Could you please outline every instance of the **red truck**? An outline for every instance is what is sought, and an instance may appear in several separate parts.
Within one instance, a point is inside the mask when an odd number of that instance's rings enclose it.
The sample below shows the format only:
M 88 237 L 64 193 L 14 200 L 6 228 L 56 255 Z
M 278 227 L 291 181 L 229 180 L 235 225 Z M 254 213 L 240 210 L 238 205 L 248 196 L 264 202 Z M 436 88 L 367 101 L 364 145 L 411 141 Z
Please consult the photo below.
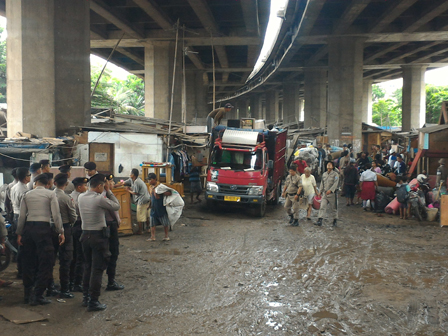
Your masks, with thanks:
M 206 187 L 206 198 L 208 206 L 212 207 L 219 202 L 226 203 L 230 205 L 238 203 L 249 205 L 254 208 L 257 216 L 262 217 L 266 214 L 266 203 L 277 204 L 281 193 L 281 186 L 285 173 L 285 160 L 287 131 L 270 131 L 229 128 L 219 126 L 213 130 L 215 139 L 209 163 Z

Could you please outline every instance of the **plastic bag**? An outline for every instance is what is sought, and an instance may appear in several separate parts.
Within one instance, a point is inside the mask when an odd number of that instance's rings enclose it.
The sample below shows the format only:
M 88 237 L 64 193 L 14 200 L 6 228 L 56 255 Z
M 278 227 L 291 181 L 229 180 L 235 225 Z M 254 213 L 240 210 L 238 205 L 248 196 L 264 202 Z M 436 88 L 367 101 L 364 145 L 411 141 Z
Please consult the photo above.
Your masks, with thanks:
M 166 186 L 166 185 L 161 184 L 156 187 L 155 193 L 160 194 L 164 193 L 170 190 L 172 194 L 169 196 L 165 196 L 163 200 L 163 204 L 166 208 L 166 210 L 172 227 L 178 220 L 182 214 L 183 208 L 185 204 L 180 194 L 175 190 Z

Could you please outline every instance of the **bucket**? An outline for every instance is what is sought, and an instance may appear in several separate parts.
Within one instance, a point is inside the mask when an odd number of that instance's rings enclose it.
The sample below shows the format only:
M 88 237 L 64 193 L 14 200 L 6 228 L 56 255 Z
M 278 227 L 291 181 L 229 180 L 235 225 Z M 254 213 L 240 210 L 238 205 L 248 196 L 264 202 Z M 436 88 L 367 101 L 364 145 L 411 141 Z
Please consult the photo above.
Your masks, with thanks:
M 427 214 L 427 220 L 432 222 L 436 220 L 437 212 L 438 214 L 438 209 L 436 208 L 426 208 Z
M 319 210 L 320 209 L 321 201 L 321 196 L 319 196 L 315 195 L 313 199 L 313 207 L 315 210 Z

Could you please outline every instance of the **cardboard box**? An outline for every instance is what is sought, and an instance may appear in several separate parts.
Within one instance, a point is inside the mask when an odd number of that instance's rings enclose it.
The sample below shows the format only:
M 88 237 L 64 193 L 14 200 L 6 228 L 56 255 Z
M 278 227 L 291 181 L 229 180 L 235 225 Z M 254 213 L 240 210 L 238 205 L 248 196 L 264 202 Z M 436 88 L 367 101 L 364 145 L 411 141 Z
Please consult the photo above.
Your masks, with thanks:
M 316 141 L 319 145 L 319 143 L 322 144 L 327 144 L 329 143 L 328 136 L 318 136 L 316 137 Z

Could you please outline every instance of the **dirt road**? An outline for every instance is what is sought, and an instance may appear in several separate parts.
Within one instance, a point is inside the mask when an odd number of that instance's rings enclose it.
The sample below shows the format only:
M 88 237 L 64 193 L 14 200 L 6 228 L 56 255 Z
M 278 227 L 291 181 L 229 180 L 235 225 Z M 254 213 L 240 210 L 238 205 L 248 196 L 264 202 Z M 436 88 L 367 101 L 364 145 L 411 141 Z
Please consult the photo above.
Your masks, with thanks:
M 448 230 L 431 223 L 418 224 L 414 221 L 401 221 L 395 216 L 378 217 L 357 207 L 341 207 L 340 225 L 333 230 L 327 222 L 323 227 L 316 227 L 309 221 L 302 220 L 298 228 L 285 226 L 286 217 L 281 206 L 268 208 L 268 216 L 262 219 L 252 218 L 243 208 L 228 212 L 223 209 L 212 211 L 201 204 L 187 207 L 179 223 L 171 234 L 171 242 L 161 242 L 162 232 L 158 230 L 158 242 L 146 242 L 147 235 L 121 238 L 118 278 L 127 288 L 122 292 L 102 292 L 101 301 L 109 305 L 105 312 L 89 313 L 80 306 L 81 295 L 64 303 L 54 302 L 47 307 L 30 307 L 22 304 L 22 286 L 18 281 L 9 289 L 0 290 L 3 300 L 0 304 L 0 312 L 10 306 L 24 307 L 47 316 L 47 321 L 17 326 L 5 320 L 0 321 L 2 335 L 163 335 L 446 335 L 448 330 L 448 290 Z M 14 278 L 13 267 L 0 276 L 5 279 Z

